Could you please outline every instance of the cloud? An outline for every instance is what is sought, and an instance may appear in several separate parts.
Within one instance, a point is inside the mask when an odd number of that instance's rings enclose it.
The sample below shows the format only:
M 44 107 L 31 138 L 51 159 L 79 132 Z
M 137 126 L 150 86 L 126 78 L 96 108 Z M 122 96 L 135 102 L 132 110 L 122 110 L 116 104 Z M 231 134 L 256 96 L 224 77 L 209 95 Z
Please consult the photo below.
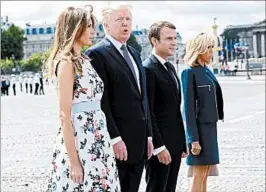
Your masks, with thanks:
M 135 1 L 126 1 L 125 4 L 129 4 L 133 6 L 133 28 L 149 28 L 152 23 L 159 20 L 166 20 L 174 23 L 183 38 L 184 42 L 198 33 L 202 31 L 211 31 L 211 27 L 213 24 L 213 18 L 217 17 L 217 23 L 219 26 L 218 31 L 219 35 L 227 25 L 248 24 L 258 22 L 265 19 L 265 1 L 143 1 L 139 2 Z M 96 15 L 99 20 L 101 19 L 100 14 L 102 8 L 109 3 L 106 1 L 1 1 L 1 15 L 3 16 L 8 15 L 11 22 L 25 26 L 25 22 L 29 21 L 33 24 L 46 22 L 47 23 L 55 23 L 60 12 L 65 8 L 69 6 L 73 6 L 75 7 L 89 4 L 93 5 Z M 123 2 L 110 1 L 111 4 L 117 4 Z

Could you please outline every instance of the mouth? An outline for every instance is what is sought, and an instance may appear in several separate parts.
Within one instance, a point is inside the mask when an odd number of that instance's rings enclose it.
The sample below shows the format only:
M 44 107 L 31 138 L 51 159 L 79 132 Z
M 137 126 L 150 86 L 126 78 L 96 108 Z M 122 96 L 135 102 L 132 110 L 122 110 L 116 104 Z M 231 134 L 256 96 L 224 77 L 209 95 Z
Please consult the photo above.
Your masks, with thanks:
M 130 30 L 127 29 L 124 29 L 123 32 L 126 33 Z

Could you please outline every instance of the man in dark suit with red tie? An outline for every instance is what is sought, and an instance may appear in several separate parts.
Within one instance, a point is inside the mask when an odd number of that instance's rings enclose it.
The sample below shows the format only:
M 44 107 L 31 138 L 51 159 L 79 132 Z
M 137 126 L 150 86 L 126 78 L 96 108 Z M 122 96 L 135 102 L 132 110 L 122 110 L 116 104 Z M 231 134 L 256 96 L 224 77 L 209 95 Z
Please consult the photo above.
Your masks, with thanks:
M 153 48 L 151 55 L 143 62 L 147 78 L 147 91 L 149 102 L 152 122 L 154 150 L 153 155 L 146 165 L 146 179 L 147 185 L 146 192 L 175 192 L 178 174 L 181 162 L 181 158 L 187 156 L 187 150 L 183 122 L 180 109 L 181 99 L 181 87 L 179 78 L 173 65 L 167 61 L 168 57 L 173 55 L 175 53 L 177 41 L 176 40 L 177 35 L 175 25 L 165 21 L 161 21 L 153 24 L 149 30 L 149 39 Z

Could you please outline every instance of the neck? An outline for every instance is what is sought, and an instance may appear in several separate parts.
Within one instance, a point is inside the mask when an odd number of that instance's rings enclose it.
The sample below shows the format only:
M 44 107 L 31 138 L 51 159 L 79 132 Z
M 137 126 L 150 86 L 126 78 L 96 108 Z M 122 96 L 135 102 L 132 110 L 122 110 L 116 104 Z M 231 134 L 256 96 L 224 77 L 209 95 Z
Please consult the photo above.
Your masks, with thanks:
M 205 62 L 201 59 L 198 59 L 197 61 L 203 68 L 205 66 Z
M 161 57 L 165 60 L 167 61 L 168 56 L 166 56 L 159 51 L 155 49 L 154 50 L 155 54 Z
M 122 44 L 125 44 L 126 42 L 126 40 L 119 39 L 109 34 L 108 35 L 114 39 Z
M 78 55 L 76 56 L 81 56 L 81 49 L 82 47 L 79 43 L 75 42 L 73 46 L 74 52 Z

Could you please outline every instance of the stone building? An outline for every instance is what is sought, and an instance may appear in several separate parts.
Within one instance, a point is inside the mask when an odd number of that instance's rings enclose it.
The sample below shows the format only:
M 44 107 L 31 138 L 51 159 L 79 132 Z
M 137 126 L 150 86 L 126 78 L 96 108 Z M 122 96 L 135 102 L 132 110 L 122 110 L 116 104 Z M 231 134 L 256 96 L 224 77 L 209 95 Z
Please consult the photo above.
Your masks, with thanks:
M 266 32 L 266 20 L 263 20 L 263 21 L 256 23 L 252 24 L 240 25 L 230 25 L 226 27 L 224 31 L 237 29 L 239 38 L 238 40 L 239 42 L 244 41 L 242 42 L 247 42 L 250 56 L 255 58 L 266 57 L 265 49 L 266 39 L 265 40 Z

